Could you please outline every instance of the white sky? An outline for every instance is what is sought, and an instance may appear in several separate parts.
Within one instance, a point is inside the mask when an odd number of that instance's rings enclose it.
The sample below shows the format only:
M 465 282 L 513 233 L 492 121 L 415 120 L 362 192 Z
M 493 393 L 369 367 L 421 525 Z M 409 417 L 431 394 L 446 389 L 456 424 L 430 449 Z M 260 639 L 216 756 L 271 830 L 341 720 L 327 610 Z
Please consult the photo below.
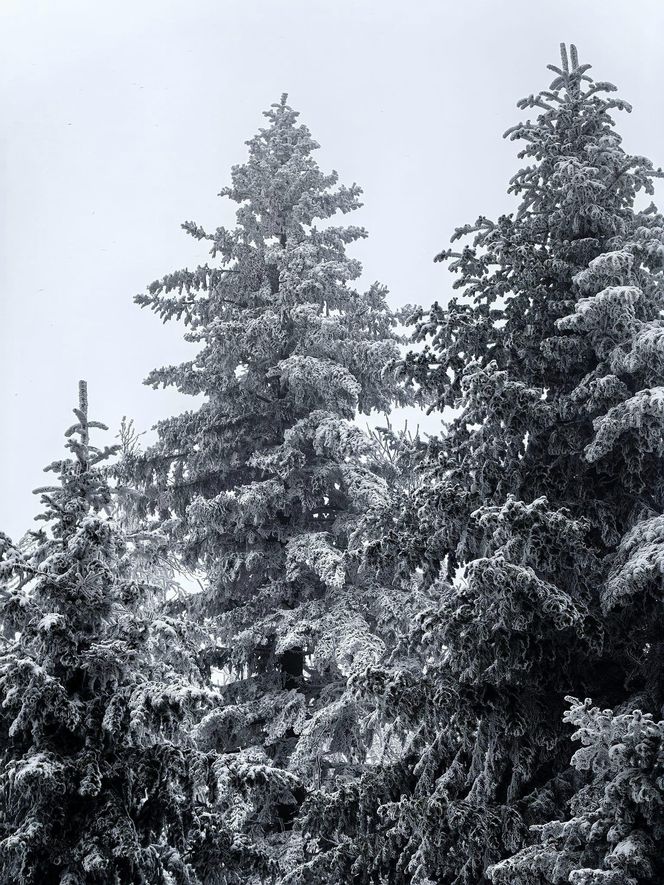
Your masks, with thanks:
M 229 180 L 230 166 L 245 159 L 245 141 L 265 122 L 260 113 L 285 91 L 322 147 L 317 156 L 323 169 L 336 168 L 345 184 L 357 181 L 364 189 L 365 206 L 351 221 L 368 227 L 370 238 L 352 250 L 364 263 L 366 282 L 378 279 L 390 286 L 394 305 L 446 299 L 452 277 L 432 260 L 457 225 L 510 210 L 506 183 L 517 167 L 515 144 L 501 140 L 503 131 L 521 118 L 516 100 L 549 84 L 560 40 L 575 42 L 597 78 L 611 80 L 636 109 L 619 120 L 627 149 L 664 164 L 664 4 L 659 0 L 559 0 L 554 4 L 531 0 L 125 0 L 0 0 L 0 421 L 0 528 L 17 538 L 30 526 L 38 505 L 30 490 L 43 483 L 42 467 L 62 454 L 62 433 L 69 423 L 80 376 L 88 379 L 92 414 L 116 431 L 123 413 L 134 417 L 140 429 L 188 407 L 187 398 L 141 385 L 151 368 L 188 356 L 178 325 L 165 325 L 133 304 L 132 296 L 165 272 L 206 260 L 206 250 L 180 230 L 181 221 L 194 220 L 209 228 L 232 221 L 231 205 L 215 196 Z

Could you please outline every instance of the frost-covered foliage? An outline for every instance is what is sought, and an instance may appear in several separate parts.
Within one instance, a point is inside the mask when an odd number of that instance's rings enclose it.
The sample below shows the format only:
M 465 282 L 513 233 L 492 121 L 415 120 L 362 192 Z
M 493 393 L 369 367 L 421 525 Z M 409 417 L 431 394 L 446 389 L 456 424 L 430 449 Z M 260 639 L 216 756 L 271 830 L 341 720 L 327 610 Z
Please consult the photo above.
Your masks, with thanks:
M 142 452 L 141 439 L 142 434 L 137 431 L 133 420 L 124 416 L 121 422 L 118 434 L 118 458 L 107 468 L 107 474 L 112 483 L 113 494 L 111 515 L 124 535 L 128 546 L 128 560 L 132 577 L 138 581 L 146 580 L 152 585 L 160 587 L 165 598 L 180 597 L 185 592 L 180 582 L 183 577 L 189 584 L 195 580 L 195 576 L 184 570 L 173 551 L 167 534 L 161 531 L 158 526 L 147 526 L 142 514 L 142 494 L 135 488 L 131 467 Z
M 458 414 L 429 447 L 419 486 L 395 515 L 391 546 L 433 600 L 418 617 L 410 641 L 423 666 L 419 723 L 405 745 L 403 764 L 386 768 L 384 784 L 373 771 L 356 787 L 353 801 L 364 810 L 359 820 L 339 790 L 321 822 L 313 814 L 307 822 L 326 848 L 314 865 L 337 864 L 337 881 L 465 885 L 487 881 L 488 869 L 538 838 L 528 827 L 564 818 L 582 777 L 571 764 L 570 728 L 563 720 L 566 694 L 592 698 L 597 705 L 621 708 L 619 729 L 639 720 L 636 708 L 660 718 L 662 701 L 661 513 L 664 509 L 663 290 L 664 222 L 653 206 L 640 209 L 639 194 L 652 194 L 655 171 L 647 159 L 626 154 L 614 129 L 613 110 L 630 110 L 608 83 L 592 81 L 572 46 L 570 59 L 565 49 L 550 88 L 519 103 L 539 114 L 507 133 L 526 144 L 519 156 L 529 161 L 509 183 L 519 208 L 493 222 L 484 217 L 454 233 L 465 245 L 437 256 L 450 263 L 461 296 L 416 313 L 414 339 L 423 346 L 405 359 L 404 370 L 439 407 L 453 407 Z M 643 820 L 640 812 L 620 830 L 620 838 L 656 843 L 660 832 L 656 810 Z M 596 852 L 599 835 L 580 822 L 570 841 L 588 839 L 588 847 L 560 860 L 570 870 Z M 595 815 L 592 803 L 611 774 L 593 767 L 591 792 L 575 795 L 573 807 Z M 501 881 L 549 882 L 525 860 L 515 881 L 508 865 Z M 402 673 L 414 674 L 406 656 L 378 684 L 392 687 Z M 604 818 L 621 818 L 619 793 L 609 791 Z M 576 882 L 633 881 L 580 873 Z M 401 697 L 418 697 L 413 686 Z
M 88 419 L 86 387 L 82 382 L 75 423 L 66 433 L 70 456 L 46 467 L 57 475 L 56 484 L 40 489 L 45 527 L 34 534 L 27 549 L 18 549 L 4 535 L 0 540 L 4 642 L 0 659 L 0 882 L 15 885 L 78 885 L 144 883 L 191 885 L 244 882 L 251 871 L 268 873 L 271 861 L 253 836 L 262 830 L 253 820 L 277 796 L 285 805 L 292 802 L 296 780 L 269 767 L 266 759 L 229 760 L 194 743 L 191 732 L 205 713 L 220 705 L 220 699 L 207 685 L 196 658 L 201 636 L 184 622 L 155 613 L 155 587 L 133 578 L 126 539 L 108 515 L 111 494 L 102 463 L 116 447 L 101 450 L 90 443 L 89 430 L 105 426 Z
M 572 799 L 570 820 L 550 822 L 534 828 L 541 842 L 492 868 L 491 877 L 492 882 L 513 885 L 530 885 L 534 883 L 570 883 L 574 885 L 654 885 L 664 880 L 664 722 L 638 709 L 614 714 L 612 710 L 600 710 L 587 699 L 585 703 L 569 698 L 573 705 L 564 718 L 577 729 L 573 737 L 583 743 L 571 759 L 576 770 L 589 773 L 589 781 Z
M 383 286 L 355 289 L 362 268 L 345 250 L 366 232 L 331 222 L 358 207 L 360 191 L 322 173 L 312 156 L 317 145 L 282 96 L 222 194 L 238 204 L 236 228 L 208 233 L 192 222 L 184 230 L 211 245 L 212 264 L 168 274 L 136 299 L 165 320 L 183 320 L 198 353 L 190 362 L 153 371 L 147 382 L 203 397 L 199 408 L 159 423 L 157 443 L 144 452 L 126 423 L 112 490 L 103 452 L 90 445 L 85 387 L 67 443 L 72 457 L 50 464 L 59 484 L 40 490 L 47 527 L 19 549 L 0 534 L 0 883 L 227 885 L 659 885 L 664 879 L 664 605 L 664 218 L 644 200 L 660 170 L 623 149 L 612 114 L 631 108 L 564 48 L 551 87 L 518 103 L 535 116 L 509 130 L 527 164 L 510 181 L 516 211 L 459 228 L 437 260 L 449 262 L 458 296 L 413 314 L 415 350 L 399 362 L 399 340 Z M 414 399 L 455 413 L 429 444 L 388 427 L 365 434 L 355 417 Z M 175 578 L 182 567 L 201 577 L 200 592 L 178 593 Z
M 369 511 L 358 525 L 356 536 L 361 543 L 352 544 L 349 551 L 361 574 L 385 600 L 381 633 L 390 652 L 351 675 L 348 686 L 361 708 L 370 710 L 374 742 L 364 765 L 346 766 L 343 774 L 352 774 L 309 794 L 295 826 L 302 839 L 302 851 L 285 871 L 279 885 L 305 885 L 315 883 L 389 882 L 384 873 L 392 874 L 402 836 L 384 823 L 379 808 L 396 800 L 413 783 L 412 766 L 417 760 L 413 747 L 430 699 L 422 673 L 426 654 L 409 642 L 409 627 L 427 600 L 418 576 L 411 574 L 394 555 L 394 545 L 399 542 L 397 515 L 417 481 L 417 465 L 426 447 L 420 437 L 405 430 L 396 433 L 389 423 L 372 434 L 378 446 L 381 470 L 388 480 L 390 494 L 381 507 Z
M 349 678 L 383 656 L 393 630 L 394 592 L 360 569 L 358 553 L 364 543 L 360 529 L 367 514 L 389 500 L 389 468 L 374 440 L 353 421 L 357 412 L 385 411 L 407 397 L 385 367 L 399 355 L 396 319 L 386 305 L 384 288 L 376 283 L 361 293 L 352 284 L 361 274 L 360 262 L 346 255 L 346 246 L 366 236 L 363 228 L 334 226 L 329 220 L 359 207 L 360 188 L 338 186 L 336 173 L 323 174 L 312 156 L 317 145 L 284 98 L 265 113 L 269 124 L 248 142 L 248 161 L 232 169 L 232 184 L 221 193 L 239 204 L 236 227 L 208 234 L 192 222 L 183 226 L 193 237 L 210 241 L 214 264 L 173 273 L 152 284 L 137 300 L 166 320 L 182 319 L 189 328 L 187 338 L 201 347 L 191 362 L 154 371 L 147 382 L 206 396 L 199 409 L 159 423 L 157 444 L 134 460 L 135 474 L 146 494 L 146 509 L 169 535 L 187 566 L 203 570 L 207 588 L 193 602 L 214 627 L 218 641 L 209 658 L 220 671 L 227 707 L 208 723 L 209 745 L 228 753 L 261 746 L 278 765 L 302 774 L 310 785 L 322 783 L 333 773 L 363 764 L 375 736 L 360 703 L 346 688 Z

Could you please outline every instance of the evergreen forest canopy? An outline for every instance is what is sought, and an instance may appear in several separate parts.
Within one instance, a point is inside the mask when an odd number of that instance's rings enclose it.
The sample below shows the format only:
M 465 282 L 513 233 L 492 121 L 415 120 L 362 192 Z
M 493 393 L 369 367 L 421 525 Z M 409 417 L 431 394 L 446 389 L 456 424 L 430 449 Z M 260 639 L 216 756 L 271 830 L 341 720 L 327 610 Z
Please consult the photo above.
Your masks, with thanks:
M 517 103 L 526 118 L 508 131 L 523 166 L 508 184 L 511 212 L 460 226 L 436 259 L 451 271 L 452 298 L 399 313 L 380 282 L 363 289 L 353 247 L 367 232 L 341 220 L 360 206 L 361 189 L 319 169 L 312 136 L 282 95 L 220 194 L 236 204 L 236 226 L 209 232 L 189 221 L 184 231 L 209 245 L 210 261 L 198 268 L 169 271 L 135 300 L 163 320 L 181 323 L 198 352 L 188 362 L 154 369 L 146 383 L 198 396 L 199 406 L 158 423 L 156 443 L 143 449 L 130 423 L 123 423 L 118 445 L 102 446 L 106 426 L 89 418 L 87 387 L 81 381 L 74 423 L 65 433 L 67 455 L 47 466 L 53 483 L 40 489 L 40 527 L 16 543 L 0 533 L 0 885 L 662 885 L 664 870 L 664 219 L 650 199 L 661 170 L 623 148 L 614 118 L 631 107 L 563 45 L 550 87 Z M 383 414 L 407 404 L 441 415 L 440 432 L 426 439 L 386 426 L 366 432 L 358 415 Z

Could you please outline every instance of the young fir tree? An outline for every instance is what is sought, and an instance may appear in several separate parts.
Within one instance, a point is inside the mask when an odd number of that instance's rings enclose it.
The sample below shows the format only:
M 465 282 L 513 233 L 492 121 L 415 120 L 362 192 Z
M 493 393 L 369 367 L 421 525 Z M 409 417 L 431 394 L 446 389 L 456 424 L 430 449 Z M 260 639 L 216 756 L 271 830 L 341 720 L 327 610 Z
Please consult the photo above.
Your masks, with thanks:
M 360 575 L 351 549 L 362 545 L 357 533 L 366 511 L 389 495 L 374 442 L 354 422 L 355 413 L 384 412 L 405 396 L 384 369 L 398 354 L 396 320 L 385 303 L 386 290 L 376 283 L 363 293 L 351 285 L 361 274 L 361 264 L 346 254 L 346 246 L 366 236 L 363 228 L 333 226 L 327 220 L 360 207 L 360 187 L 337 186 L 337 173 L 323 174 L 312 156 L 317 145 L 284 96 L 264 114 L 270 123 L 248 142 L 248 161 L 232 169 L 232 184 L 220 193 L 237 203 L 237 227 L 208 234 L 191 222 L 182 227 L 196 238 L 209 240 L 215 264 L 173 273 L 156 282 L 136 300 L 166 320 L 182 318 L 189 328 L 187 339 L 201 346 L 195 359 L 151 373 L 147 383 L 174 386 L 184 393 L 206 396 L 201 407 L 158 424 L 158 443 L 133 464 L 150 510 L 172 538 L 186 566 L 204 570 L 207 587 L 195 603 L 215 624 L 218 643 L 209 660 L 224 672 L 226 707 L 208 727 L 215 748 L 229 752 L 261 746 L 276 763 L 302 772 L 310 783 L 320 783 L 332 772 L 349 772 L 364 764 L 372 738 L 359 705 L 346 691 L 347 677 L 381 656 L 393 621 L 394 599 L 370 574 Z
M 429 450 L 421 483 L 392 534 L 413 568 L 418 567 L 438 600 L 421 615 L 413 637 L 424 656 L 424 713 L 403 762 L 355 787 L 355 800 L 374 821 L 368 827 L 337 793 L 308 822 L 350 881 L 464 884 L 487 882 L 566 882 L 584 883 L 651 883 L 662 878 L 656 844 L 661 835 L 661 746 L 662 668 L 661 541 L 664 407 L 663 294 L 664 223 L 653 207 L 638 208 L 637 195 L 653 192 L 654 169 L 648 160 L 624 152 L 611 112 L 630 107 L 612 96 L 613 85 L 592 81 L 572 46 L 570 60 L 564 48 L 552 87 L 519 103 L 540 113 L 508 133 L 526 144 L 520 155 L 531 162 L 513 177 L 509 190 L 521 199 L 516 212 L 492 222 L 485 218 L 457 231 L 453 239 L 473 237 L 461 250 L 440 255 L 460 277 L 454 284 L 464 295 L 417 315 L 415 337 L 424 347 L 406 359 L 405 369 L 438 404 L 461 410 Z M 572 693 L 618 711 L 615 718 L 576 706 L 569 716 L 589 747 L 572 764 L 571 730 L 563 720 L 566 695 Z M 517 853 L 536 837 L 528 826 L 564 818 L 575 790 L 572 820 L 543 828 L 544 845 Z M 383 673 L 382 684 L 398 685 L 399 668 Z M 579 788 L 586 767 L 591 767 L 590 786 Z M 374 850 L 366 851 L 371 828 Z
M 34 533 L 28 550 L 18 550 L 4 535 L 0 540 L 4 638 L 0 662 L 0 882 L 10 885 L 88 885 L 98 884 L 225 885 L 247 881 L 251 870 L 267 872 L 270 860 L 253 841 L 243 804 L 251 803 L 254 817 L 276 795 L 288 803 L 293 779 L 255 766 L 234 767 L 217 755 L 197 748 L 188 734 L 206 710 L 221 702 L 206 685 L 195 658 L 200 639 L 182 623 L 153 613 L 155 587 L 133 579 L 128 542 L 107 514 L 112 497 L 102 464 L 116 447 L 100 450 L 89 442 L 90 429 L 105 426 L 88 418 L 86 388 L 82 381 L 75 423 L 66 433 L 70 456 L 45 468 L 57 474 L 58 483 L 40 490 L 46 528 Z

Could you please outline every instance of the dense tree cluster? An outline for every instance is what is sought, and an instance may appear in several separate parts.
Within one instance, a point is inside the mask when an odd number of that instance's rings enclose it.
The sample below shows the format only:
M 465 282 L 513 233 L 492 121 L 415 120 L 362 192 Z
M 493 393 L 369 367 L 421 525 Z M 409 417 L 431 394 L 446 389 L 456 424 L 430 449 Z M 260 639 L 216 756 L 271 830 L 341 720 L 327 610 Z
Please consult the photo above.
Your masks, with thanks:
M 85 386 L 67 441 L 72 457 L 52 464 L 59 484 L 40 490 L 47 527 L 17 544 L 0 539 L 3 641 L 0 659 L 0 883 L 132 883 L 338 885 L 658 885 L 664 874 L 664 219 L 649 201 L 659 169 L 623 148 L 613 115 L 631 108 L 564 47 L 550 87 L 518 103 L 535 115 L 508 131 L 526 165 L 510 180 L 514 211 L 459 228 L 440 256 L 454 275 L 454 297 L 410 313 L 411 338 L 403 337 L 382 285 L 360 289 L 361 266 L 346 250 L 366 232 L 333 220 L 359 207 L 361 190 L 319 170 L 312 136 L 282 95 L 221 194 L 238 204 L 236 227 L 208 233 L 192 222 L 182 227 L 210 245 L 211 263 L 167 274 L 135 299 L 163 319 L 183 321 L 198 353 L 188 362 L 154 371 L 147 381 L 201 397 L 198 408 L 160 422 L 155 443 L 142 451 L 130 426 L 123 427 L 121 453 L 91 446 Z M 387 426 L 366 432 L 356 418 L 411 403 L 442 413 L 440 433 L 424 440 Z M 197 576 L 197 589 L 177 583 L 184 570 Z

